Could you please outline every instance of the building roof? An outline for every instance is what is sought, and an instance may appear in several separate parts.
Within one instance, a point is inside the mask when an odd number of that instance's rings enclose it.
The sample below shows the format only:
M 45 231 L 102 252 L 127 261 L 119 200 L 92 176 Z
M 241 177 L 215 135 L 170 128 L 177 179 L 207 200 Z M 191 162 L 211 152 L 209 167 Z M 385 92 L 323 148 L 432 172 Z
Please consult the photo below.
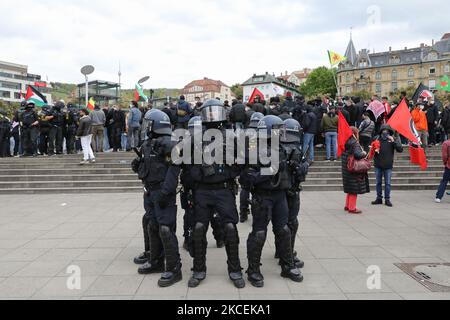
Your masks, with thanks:
M 352 39 L 351 38 L 347 48 L 345 55 L 346 58 L 347 56 L 347 60 L 351 62 L 354 66 L 355 64 L 357 59 L 357 55 L 355 47 Z
M 296 85 L 285 80 L 280 77 L 277 77 L 266 72 L 267 73 L 262 75 L 258 75 L 254 74 L 252 77 L 242 84 L 242 86 L 247 86 L 263 84 L 267 84 L 274 83 L 280 86 L 290 90 L 296 91 L 298 92 Z
M 221 92 L 221 87 L 226 87 L 230 88 L 226 84 L 219 80 L 214 80 L 206 78 L 205 78 L 201 80 L 195 80 L 190 83 L 184 87 L 183 91 L 186 93 L 191 91 L 190 90 L 191 88 L 197 86 L 202 88 L 204 89 L 200 92 Z
M 301 71 L 294 71 L 293 73 L 296 77 L 300 79 L 305 78 L 307 78 L 311 72 L 311 70 L 309 69 L 305 69 Z

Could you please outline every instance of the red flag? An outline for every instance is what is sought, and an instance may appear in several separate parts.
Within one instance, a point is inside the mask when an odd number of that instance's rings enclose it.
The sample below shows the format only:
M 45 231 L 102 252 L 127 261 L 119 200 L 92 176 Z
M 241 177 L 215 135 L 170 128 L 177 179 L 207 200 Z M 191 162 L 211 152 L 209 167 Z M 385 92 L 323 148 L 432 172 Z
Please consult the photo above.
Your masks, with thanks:
M 419 147 L 410 146 L 410 151 L 411 163 L 414 164 L 420 165 L 421 169 L 422 170 L 426 170 L 428 167 L 427 159 L 426 156 L 425 151 L 423 148 Z
M 396 110 L 393 115 L 388 122 L 388 125 L 393 129 L 399 132 L 403 136 L 412 142 L 418 145 L 419 143 L 418 134 L 416 129 L 410 112 L 405 100 L 403 100 Z
M 264 100 L 264 95 L 256 88 L 255 88 L 249 100 L 250 105 L 251 104 L 253 103 L 255 98 L 257 97 L 255 96 L 259 96 L 263 102 Z
M 353 136 L 353 132 L 345 118 L 341 112 L 339 112 L 338 131 L 338 157 L 340 157 L 345 150 L 345 145 L 349 139 Z

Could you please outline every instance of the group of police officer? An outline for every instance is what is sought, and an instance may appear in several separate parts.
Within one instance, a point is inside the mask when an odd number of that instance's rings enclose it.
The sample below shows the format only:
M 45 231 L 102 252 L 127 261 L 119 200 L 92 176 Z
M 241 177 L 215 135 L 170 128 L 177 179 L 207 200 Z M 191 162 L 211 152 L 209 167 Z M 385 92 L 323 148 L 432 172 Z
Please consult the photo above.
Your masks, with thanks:
M 158 286 L 168 287 L 182 280 L 182 266 L 176 233 L 177 211 L 176 201 L 179 177 L 181 176 L 181 201 L 184 211 L 184 226 L 185 246 L 193 259 L 192 275 L 188 283 L 189 288 L 198 287 L 207 275 L 207 232 L 211 223 L 218 247 L 226 247 L 228 271 L 229 277 L 236 288 L 245 288 L 245 283 L 239 252 L 240 241 L 237 228 L 239 217 L 236 202 L 239 181 L 241 188 L 241 221 L 245 222 L 251 209 L 253 220 L 252 231 L 247 239 L 248 280 L 254 287 L 264 287 L 264 277 L 261 270 L 261 254 L 266 241 L 269 223 L 272 222 L 276 248 L 276 257 L 281 267 L 281 276 L 299 283 L 304 279 L 300 270 L 304 265 L 294 250 L 299 224 L 300 199 L 301 183 L 305 180 L 309 165 L 304 159 L 302 148 L 302 129 L 300 123 L 288 116 L 284 120 L 274 115 L 265 116 L 252 109 L 250 121 L 243 123 L 233 120 L 230 124 L 230 116 L 221 100 L 210 100 L 197 107 L 199 116 L 193 117 L 188 124 L 190 135 L 203 135 L 206 130 L 213 129 L 222 131 L 224 137 L 226 129 L 252 128 L 257 135 L 266 137 L 267 143 L 259 145 L 249 138 L 246 144 L 246 160 L 251 148 L 268 148 L 266 155 L 271 153 L 272 138 L 280 138 L 280 147 L 274 150 L 279 153 L 279 168 L 275 171 L 273 164 L 264 164 L 260 160 L 255 164 L 248 161 L 244 165 L 221 163 L 208 164 L 203 160 L 202 164 L 181 163 L 172 159 L 172 150 L 180 145 L 172 139 L 173 128 L 169 116 L 162 111 L 150 110 L 145 116 L 142 130 L 147 133 L 147 139 L 137 151 L 139 155 L 132 163 L 132 167 L 144 184 L 144 203 L 145 213 L 143 221 L 145 252 L 136 258 L 134 262 L 143 265 L 138 269 L 141 274 L 162 273 Z M 193 146 L 182 150 L 190 150 L 193 156 L 204 153 L 216 141 L 197 144 L 191 140 L 185 140 Z M 247 111 L 240 101 L 235 101 L 232 109 Z M 224 138 L 223 148 L 228 148 Z
M 19 153 L 19 144 L 21 143 L 23 150 L 23 156 L 38 156 L 38 154 L 51 156 L 63 154 L 63 148 L 64 138 L 66 141 L 67 154 L 72 154 L 76 153 L 76 133 L 79 122 L 79 111 L 75 106 L 69 103 L 66 108 L 64 101 L 57 101 L 53 107 L 45 105 L 37 112 L 35 102 L 31 101 L 21 103 L 21 108 L 15 112 L 13 121 L 3 116 L 2 127 L 5 133 L 5 138 L 0 148 L 2 151 L 2 156 L 9 156 L 9 139 L 16 129 L 17 133 L 14 137 L 15 143 L 14 154 L 16 157 Z

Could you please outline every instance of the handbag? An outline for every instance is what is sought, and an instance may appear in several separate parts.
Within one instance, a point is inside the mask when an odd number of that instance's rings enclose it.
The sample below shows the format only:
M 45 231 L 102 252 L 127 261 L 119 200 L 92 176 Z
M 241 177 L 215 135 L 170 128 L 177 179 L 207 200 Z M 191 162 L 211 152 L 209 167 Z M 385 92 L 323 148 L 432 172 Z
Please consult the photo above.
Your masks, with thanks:
M 355 159 L 354 155 L 350 155 L 348 161 L 347 168 L 350 173 L 357 174 L 364 174 L 369 172 L 372 168 L 372 162 L 365 158 L 358 160 Z

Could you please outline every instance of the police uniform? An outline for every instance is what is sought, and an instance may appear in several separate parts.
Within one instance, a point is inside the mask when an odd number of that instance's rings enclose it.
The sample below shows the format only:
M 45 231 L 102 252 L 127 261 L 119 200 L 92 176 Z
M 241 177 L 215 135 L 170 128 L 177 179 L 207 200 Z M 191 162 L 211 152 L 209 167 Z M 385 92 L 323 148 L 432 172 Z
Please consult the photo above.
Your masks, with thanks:
M 158 283 L 160 287 L 170 286 L 182 279 L 181 268 L 181 262 L 176 234 L 176 218 L 177 214 L 176 197 L 176 190 L 180 168 L 172 164 L 171 157 L 173 146 L 171 139 L 171 129 L 170 120 L 167 115 L 160 111 L 155 111 L 143 120 L 149 122 L 148 130 L 152 137 L 144 143 L 141 149 L 142 158 L 133 162 L 133 166 L 137 169 L 139 177 L 145 185 L 144 202 L 148 224 L 150 250 L 148 263 L 138 270 L 142 273 L 152 273 L 164 271 Z
M 225 235 L 225 244 L 227 256 L 228 271 L 230 279 L 237 288 L 243 288 L 245 285 L 242 275 L 242 270 L 239 257 L 239 238 L 237 229 L 238 217 L 238 213 L 236 205 L 235 184 L 235 180 L 240 171 L 238 167 L 225 164 L 215 164 L 209 165 L 205 164 L 201 165 L 193 165 L 190 169 L 195 184 L 194 193 L 194 204 L 195 226 L 193 234 L 193 254 L 194 258 L 193 269 L 193 274 L 189 282 L 189 288 L 197 287 L 206 277 L 207 266 L 206 261 L 207 241 L 206 236 L 210 220 L 216 212 L 220 217 L 224 225 Z M 209 100 L 203 105 L 202 114 L 202 119 L 203 123 L 207 128 L 216 129 L 221 129 L 226 121 L 226 112 L 221 102 L 217 100 Z M 203 148 L 208 147 L 204 144 Z
M 54 107 L 52 111 L 52 117 L 53 117 L 50 121 L 51 127 L 50 131 L 49 144 L 49 153 L 52 154 L 56 148 L 56 154 L 63 154 L 63 129 L 65 122 L 65 116 L 62 110 L 64 106 L 64 102 L 57 102 Z
M 51 125 L 47 117 L 51 117 L 51 113 L 48 106 L 44 106 L 41 111 L 38 112 L 39 122 L 39 151 L 41 155 L 47 154 L 49 155 L 53 155 L 54 151 L 53 149 L 49 148 L 50 137 Z
M 64 136 L 66 140 L 66 145 L 68 155 L 69 154 L 74 154 L 76 149 L 75 146 L 76 134 L 79 123 L 79 116 L 77 111 L 73 106 L 73 105 L 69 103 L 68 106 L 68 111 L 65 115 L 64 124 L 65 122 L 65 132 Z
M 38 116 L 34 109 L 34 104 L 28 104 L 25 110 L 21 115 L 21 119 L 22 139 L 24 151 L 24 156 L 37 156 L 37 144 L 38 130 L 37 126 L 33 125 L 36 122 L 38 122 Z
M 291 188 L 291 181 L 288 166 L 288 159 L 286 154 L 281 147 L 279 150 L 279 167 L 276 173 L 274 169 L 260 165 L 247 167 L 246 173 L 252 183 L 252 190 L 253 198 L 252 205 L 253 223 L 252 230 L 247 242 L 247 250 L 249 263 L 249 267 L 247 271 L 249 281 L 256 287 L 264 287 L 264 278 L 260 271 L 262 250 L 266 241 L 268 225 L 272 221 L 276 243 L 277 241 L 282 271 L 281 276 L 292 280 L 296 282 L 301 282 L 303 278 L 300 271 L 295 267 L 291 243 L 292 232 L 288 226 L 289 216 L 289 210 L 286 193 Z M 273 116 L 266 116 L 260 122 L 257 128 L 261 131 L 266 129 L 269 137 L 273 129 L 282 129 L 284 125 L 283 121 L 277 117 Z M 264 175 L 262 169 L 274 171 L 272 175 Z
M 10 156 L 10 144 L 9 144 L 11 128 L 11 122 L 9 118 L 7 117 L 5 112 L 1 111 L 0 112 L 0 158 L 2 157 L 6 157 Z

